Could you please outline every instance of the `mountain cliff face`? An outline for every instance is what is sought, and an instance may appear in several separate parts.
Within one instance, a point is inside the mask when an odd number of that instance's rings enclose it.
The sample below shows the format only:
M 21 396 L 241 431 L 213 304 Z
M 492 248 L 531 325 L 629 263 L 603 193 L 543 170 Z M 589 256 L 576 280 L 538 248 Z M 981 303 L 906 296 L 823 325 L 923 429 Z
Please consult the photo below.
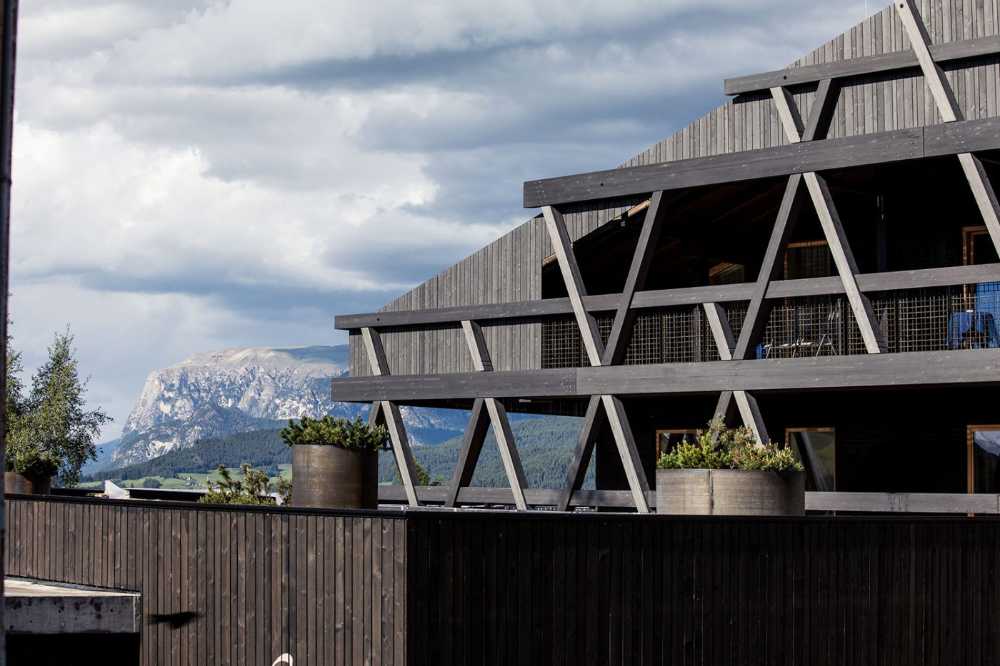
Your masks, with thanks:
M 200 439 L 271 427 L 302 416 L 318 417 L 327 414 L 350 417 L 366 414 L 368 406 L 333 402 L 330 396 L 330 379 L 347 373 L 347 345 L 284 349 L 246 348 L 198 354 L 172 367 L 152 372 L 126 422 L 111 461 L 115 467 L 145 461 L 173 450 L 194 445 Z M 436 444 L 462 432 L 467 416 L 451 410 L 411 409 L 403 408 L 403 416 L 415 444 Z

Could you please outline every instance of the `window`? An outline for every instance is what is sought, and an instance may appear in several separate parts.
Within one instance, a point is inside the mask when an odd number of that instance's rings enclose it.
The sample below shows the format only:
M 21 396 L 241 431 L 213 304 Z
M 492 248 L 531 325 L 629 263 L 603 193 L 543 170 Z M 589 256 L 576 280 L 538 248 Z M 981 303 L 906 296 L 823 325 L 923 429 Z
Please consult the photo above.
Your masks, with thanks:
M 806 474 L 806 489 L 812 491 L 830 492 L 836 490 L 836 452 L 835 429 L 824 427 L 790 428 L 785 430 L 786 446 L 792 447 L 805 468 Z
M 974 425 L 967 428 L 967 480 L 969 493 L 1000 493 L 1000 425 Z
M 664 429 L 656 431 L 656 459 L 658 460 L 662 454 L 672 451 L 681 441 L 694 442 L 698 433 L 694 430 L 678 429 Z
M 793 279 L 826 277 L 834 275 L 832 256 L 825 240 L 789 242 L 784 253 L 784 279 Z

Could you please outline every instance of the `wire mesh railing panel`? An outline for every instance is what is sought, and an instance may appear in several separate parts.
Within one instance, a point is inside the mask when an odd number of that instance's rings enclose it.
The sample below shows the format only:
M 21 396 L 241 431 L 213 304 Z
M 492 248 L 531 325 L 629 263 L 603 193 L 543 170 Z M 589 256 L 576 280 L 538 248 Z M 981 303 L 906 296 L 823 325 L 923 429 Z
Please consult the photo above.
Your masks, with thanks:
M 872 295 L 870 299 L 875 318 L 890 353 L 979 348 L 1000 348 L 1000 282 L 881 293 Z M 783 299 L 772 304 L 762 340 L 749 351 L 748 358 L 783 358 L 867 353 L 853 313 L 843 295 Z M 648 364 L 717 361 L 719 355 L 703 309 L 700 305 L 642 311 L 637 315 L 624 364 Z M 574 318 L 568 317 L 549 320 L 543 324 L 542 368 L 579 367 L 588 364 Z M 738 339 L 747 309 L 745 301 L 726 304 L 725 309 L 734 337 Z M 596 317 L 601 337 L 606 343 L 613 321 L 613 314 L 606 313 Z

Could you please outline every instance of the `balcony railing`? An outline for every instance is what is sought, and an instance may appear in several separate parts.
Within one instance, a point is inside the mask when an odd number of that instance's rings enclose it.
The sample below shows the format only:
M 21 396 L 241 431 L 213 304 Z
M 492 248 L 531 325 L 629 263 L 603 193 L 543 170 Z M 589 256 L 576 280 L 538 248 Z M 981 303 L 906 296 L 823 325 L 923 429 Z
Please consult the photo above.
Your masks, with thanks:
M 871 297 L 871 302 L 889 353 L 1000 347 L 1000 282 L 877 293 Z M 781 299 L 773 304 L 763 337 L 752 353 L 757 358 L 781 358 L 832 355 L 865 354 L 865 348 L 852 312 L 844 295 L 831 295 Z M 701 305 L 645 310 L 637 317 L 625 364 L 650 364 L 720 360 Z M 558 317 L 543 323 L 542 368 L 577 367 L 588 365 L 575 322 L 571 317 Z M 738 337 L 746 310 L 746 302 L 732 302 L 724 306 L 734 333 Z M 614 315 L 605 312 L 597 317 L 602 338 L 607 340 Z

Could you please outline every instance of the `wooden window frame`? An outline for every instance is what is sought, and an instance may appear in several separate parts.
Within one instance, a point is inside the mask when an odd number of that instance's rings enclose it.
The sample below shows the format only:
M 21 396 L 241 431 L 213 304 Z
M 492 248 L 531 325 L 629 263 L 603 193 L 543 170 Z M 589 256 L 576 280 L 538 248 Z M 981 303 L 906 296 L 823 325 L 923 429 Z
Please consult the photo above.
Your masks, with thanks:
M 782 263 L 782 274 L 784 279 L 788 279 L 788 268 L 789 250 L 802 248 L 821 247 L 821 246 L 829 248 L 829 244 L 827 240 L 823 239 L 816 240 L 796 241 L 791 241 L 786 244 L 783 252 Z M 831 265 L 833 263 L 831 256 Z
M 978 431 L 995 432 L 1000 430 L 1000 424 L 969 424 L 966 429 L 967 477 L 967 494 L 975 494 L 975 475 L 974 452 L 974 433 Z
M 975 265 L 974 248 L 974 238 L 979 235 L 989 236 L 988 230 L 985 225 L 971 225 L 962 227 L 962 266 L 968 266 Z

